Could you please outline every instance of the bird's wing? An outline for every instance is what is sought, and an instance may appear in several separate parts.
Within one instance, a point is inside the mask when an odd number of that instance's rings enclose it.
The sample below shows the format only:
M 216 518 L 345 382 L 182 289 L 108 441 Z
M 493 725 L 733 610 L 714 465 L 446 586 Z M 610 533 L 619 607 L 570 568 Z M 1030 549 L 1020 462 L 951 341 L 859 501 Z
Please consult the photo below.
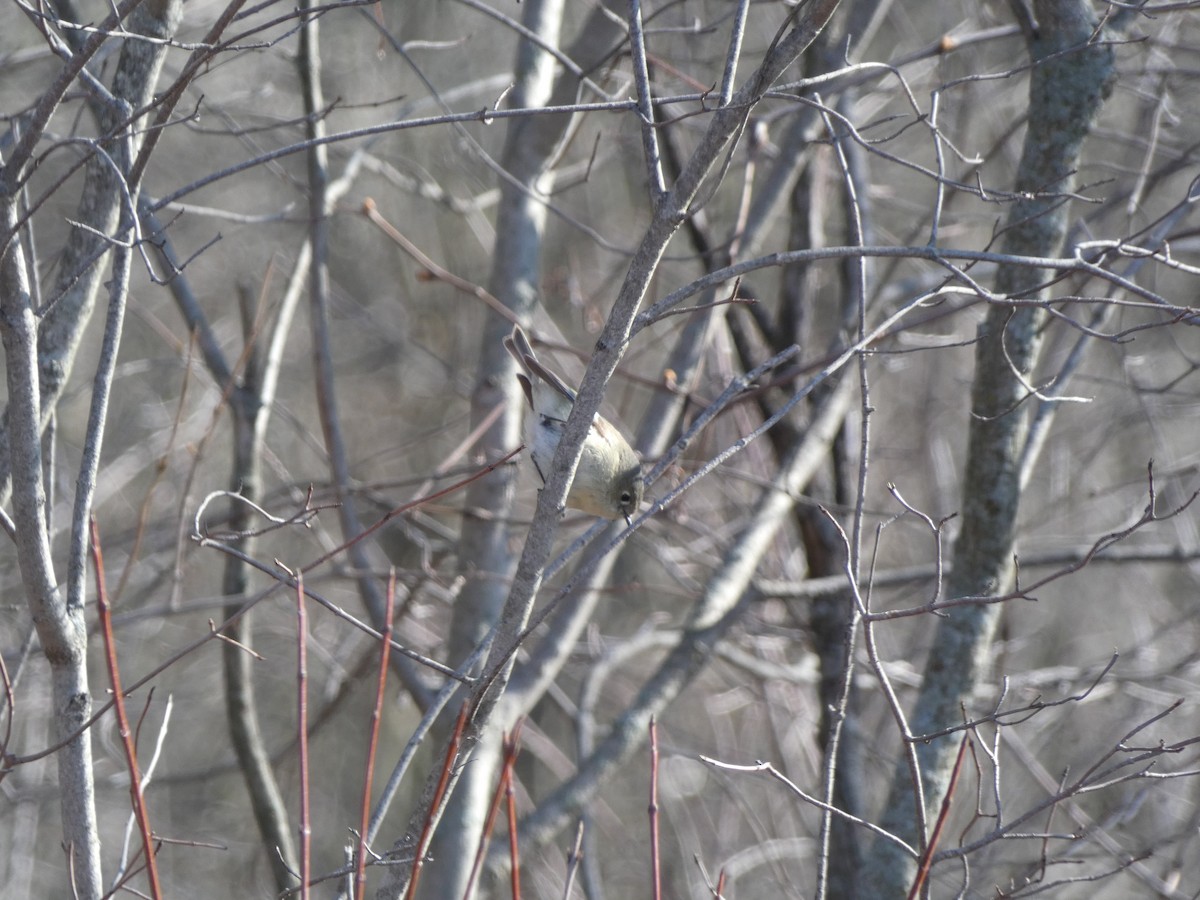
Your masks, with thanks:
M 504 342 L 505 347 L 531 378 L 535 378 L 544 382 L 572 403 L 575 399 L 576 393 L 563 382 L 561 378 L 542 364 L 536 356 L 526 335 L 519 325 L 514 325 L 512 333 Z M 531 388 L 526 386 L 526 393 L 532 406 Z

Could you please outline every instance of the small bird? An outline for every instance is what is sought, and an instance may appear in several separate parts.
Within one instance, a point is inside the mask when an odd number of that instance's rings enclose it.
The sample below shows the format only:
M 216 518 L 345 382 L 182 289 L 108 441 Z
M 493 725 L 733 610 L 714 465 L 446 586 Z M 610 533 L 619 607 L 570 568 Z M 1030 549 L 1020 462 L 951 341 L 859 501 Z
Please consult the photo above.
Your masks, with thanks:
M 628 524 L 641 503 L 644 487 L 641 465 L 636 454 L 624 436 L 607 420 L 597 413 L 584 441 L 582 452 L 566 501 L 567 506 L 608 519 L 624 518 Z M 526 419 L 526 441 L 530 448 L 530 456 L 544 484 L 549 466 L 560 441 L 566 421 L 577 394 L 538 360 L 524 331 L 515 325 L 511 334 L 503 344 L 522 370 L 517 375 L 532 412 Z

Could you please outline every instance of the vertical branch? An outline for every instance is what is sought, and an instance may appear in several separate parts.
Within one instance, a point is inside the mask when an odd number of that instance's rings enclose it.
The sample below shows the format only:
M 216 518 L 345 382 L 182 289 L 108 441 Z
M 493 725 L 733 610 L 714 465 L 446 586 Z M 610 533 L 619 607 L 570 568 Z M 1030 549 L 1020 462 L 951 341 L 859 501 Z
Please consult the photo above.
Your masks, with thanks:
M 666 190 L 655 122 L 651 87 L 648 70 L 640 0 L 629 0 L 629 35 L 634 77 L 637 92 L 643 149 L 652 209 L 656 208 L 665 194 Z
M 311 848 L 312 826 L 310 814 L 310 781 L 308 733 L 308 627 L 305 592 L 302 573 L 297 573 L 296 582 L 297 626 L 297 664 L 296 681 L 299 796 L 299 868 L 300 882 L 299 889 L 301 900 L 308 900 L 311 877 Z
M 5 346 L 9 404 L 5 433 L 0 436 L 0 497 L 12 492 L 18 556 L 27 600 L 53 675 L 56 735 L 62 740 L 74 735 L 58 757 L 64 835 L 76 894 L 86 899 L 103 894 L 93 785 L 90 733 L 80 730 L 91 714 L 82 601 L 86 579 L 87 525 L 98 469 L 109 394 L 123 322 L 132 251 L 128 236 L 134 234 L 136 183 L 126 179 L 137 139 L 128 114 L 149 104 L 167 47 L 165 41 L 125 41 L 118 62 L 113 96 L 94 106 L 103 139 L 89 163 L 78 218 L 90 228 L 75 228 L 59 266 L 58 301 L 39 322 L 34 317 L 26 251 L 15 233 L 21 180 L 29 158 L 60 99 L 123 16 L 134 10 L 127 27 L 132 31 L 166 39 L 174 33 L 182 7 L 180 2 L 126 0 L 108 23 L 83 42 L 44 94 L 0 176 L 0 202 L 3 206 L 3 249 L 0 258 L 0 332 Z M 45 488 L 49 461 L 42 458 L 41 435 L 59 399 L 103 273 L 97 261 L 110 240 L 123 201 L 129 205 L 116 241 L 121 246 L 113 273 L 108 320 L 96 376 L 76 494 L 65 596 L 58 584 L 50 554 Z
M 492 837 L 504 791 L 505 781 L 503 773 L 497 784 L 483 829 L 480 834 L 475 858 L 472 865 L 463 897 L 467 900 L 474 895 L 489 843 Z
M 268 353 L 257 351 L 263 325 L 261 304 L 256 308 L 244 291 L 239 292 L 244 346 L 240 360 L 230 363 L 185 274 L 167 231 L 144 203 L 140 204 L 143 223 L 158 254 L 172 274 L 170 289 L 214 382 L 221 385 L 229 401 L 233 430 L 233 456 L 229 481 L 230 489 L 248 500 L 257 501 L 263 494 L 261 460 L 292 315 L 301 292 L 295 275 L 274 320 Z M 232 640 L 221 643 L 226 712 L 232 748 L 248 787 L 248 798 L 277 885 L 283 890 L 294 885 L 297 858 L 282 794 L 275 781 L 259 724 L 252 672 L 254 659 L 248 650 L 253 643 L 251 615 L 242 615 L 242 601 L 249 588 L 249 567 L 244 559 L 253 555 L 257 543 L 246 503 L 232 503 L 229 512 L 230 529 L 244 535 L 240 548 L 245 556 L 226 555 L 220 591 L 228 600 L 223 634 Z M 180 499 L 181 510 L 186 505 L 194 467 Z M 302 265 L 307 256 L 307 244 L 298 255 Z
M 1008 591 L 1014 576 L 1013 547 L 1020 493 L 1020 465 L 1028 428 L 1028 377 L 1036 366 L 1047 313 L 1037 302 L 1014 308 L 993 306 L 980 326 L 962 507 L 962 528 L 956 544 L 949 588 L 952 596 L 992 595 Z M 1006 253 L 1051 257 L 1061 252 L 1070 207 L 1064 195 L 1072 190 L 1082 144 L 1111 86 L 1114 68 L 1112 47 L 1094 42 L 1097 23 L 1090 4 L 1082 0 L 1041 0 L 1034 5 L 1039 25 L 1028 44 L 1034 64 L 1030 82 L 1028 128 L 1015 186 L 1022 197 L 1011 209 L 1003 246 Z M 1000 606 L 986 605 L 955 609 L 939 622 L 924 680 L 911 721 L 914 735 L 928 734 L 954 724 L 986 673 L 987 656 Z M 924 812 L 913 808 L 913 786 L 906 766 L 897 769 L 882 825 L 911 845 L 925 847 Z M 893 842 L 878 841 L 867 872 L 874 896 L 902 897 L 914 878 L 916 861 L 897 850 Z M 949 738 L 917 744 L 927 802 L 936 802 L 945 795 L 952 772 L 956 744 Z M 1003 293 L 1033 301 L 1044 299 L 1043 274 L 1034 268 L 1002 266 L 996 284 Z
M 315 382 L 320 419 L 343 534 L 348 541 L 364 531 L 351 485 L 353 481 L 337 395 L 335 371 L 329 327 L 329 244 L 330 180 L 327 146 L 318 142 L 326 133 L 319 39 L 319 14 L 309 14 L 300 30 L 300 53 L 297 59 L 305 109 L 307 137 L 314 142 L 306 152 L 309 198 L 309 296 Z M 359 594 L 377 630 L 382 628 L 386 602 L 385 592 L 372 574 L 373 564 L 366 540 L 349 543 L 347 551 L 352 569 L 358 573 L 357 584 Z M 433 695 L 411 660 L 397 655 L 392 661 L 415 702 L 424 709 Z M 311 10 L 319 4 L 306 0 L 301 9 Z
M 650 832 L 651 877 L 652 877 L 651 896 L 654 900 L 661 900 L 662 893 L 660 851 L 660 813 L 658 800 L 659 752 L 656 716 L 652 715 L 649 723 L 650 773 L 649 804 L 648 809 Z
M 506 765 L 503 770 L 503 781 L 506 804 L 508 832 L 508 841 L 510 865 L 510 886 L 512 897 L 516 900 L 521 899 L 520 875 L 519 835 L 517 820 L 513 769 L 511 765 Z
M 728 50 L 721 84 L 720 103 L 723 106 L 728 104 L 733 94 L 736 76 L 737 66 L 744 37 L 746 20 L 750 4 L 749 0 L 737 0 L 737 5 L 734 13 Z
M 68 576 L 67 607 L 82 606 L 86 579 L 85 565 L 88 540 L 88 523 L 91 515 L 109 402 L 123 329 L 134 250 L 129 246 L 119 246 L 114 255 L 112 279 L 109 284 L 109 305 L 99 360 L 94 378 L 83 452 L 76 484 L 67 572 Z M 123 226 L 120 237 L 128 241 L 133 235 L 133 210 L 122 215 Z M 126 167 L 129 159 L 128 152 L 120 152 L 117 157 Z
M 845 726 L 854 695 L 855 648 L 861 612 L 848 590 L 813 619 L 824 620 L 826 644 L 822 662 L 830 667 L 823 673 L 822 730 L 825 746 L 823 797 L 826 807 L 822 815 L 819 839 L 821 847 L 817 873 L 816 898 L 823 900 L 834 886 L 834 895 L 847 889 L 855 890 L 859 844 L 856 836 L 842 819 L 833 817 L 832 808 L 854 807 L 855 787 L 861 773 L 842 769 L 843 761 L 856 759 L 855 738 Z M 857 355 L 859 383 L 860 423 L 857 484 L 853 500 L 852 526 L 847 548 L 846 568 L 854 584 L 860 583 L 862 557 L 862 533 L 870 467 L 872 405 L 866 352 Z M 868 182 L 857 146 L 835 138 L 834 148 L 843 178 L 845 199 L 847 244 L 864 247 L 866 226 L 864 204 L 868 203 Z M 867 330 L 867 259 L 863 255 L 847 260 L 844 269 L 846 289 L 843 305 L 843 335 L 852 331 L 856 342 L 863 344 Z M 853 103 L 853 92 L 841 99 L 845 109 Z M 826 128 L 836 134 L 826 113 Z M 825 522 L 818 522 L 815 529 L 824 532 Z M 843 738 L 848 742 L 843 753 Z
M 24 247 L 14 237 L 0 252 L 0 338 L 3 342 L 8 399 L 8 445 L 12 476 L 12 512 L 17 557 L 25 598 L 51 671 L 53 690 L 53 717 L 55 738 L 68 743 L 57 755 L 64 842 L 72 875 L 72 888 L 80 898 L 99 898 L 103 892 L 94 792 L 90 732 L 83 728 L 92 713 L 86 663 L 86 627 L 81 606 L 69 607 L 54 569 L 46 523 L 40 428 L 40 395 L 37 366 L 36 319 L 32 308 Z M 16 236 L 18 195 L 0 195 L 0 214 L 4 233 Z
M 226 711 L 232 746 L 247 787 L 248 798 L 278 890 L 293 888 L 299 862 L 286 808 L 262 734 L 253 679 L 253 636 L 251 615 L 237 616 L 250 586 L 250 568 L 242 558 L 227 556 L 222 579 L 222 593 L 227 599 L 225 614 L 230 620 L 221 631 L 232 640 L 222 642 Z M 234 446 L 229 489 L 256 503 L 263 492 L 261 463 L 264 420 L 269 410 L 261 401 L 260 356 L 248 349 L 243 356 L 245 369 L 238 384 L 229 386 Z M 244 534 L 241 549 L 246 558 L 253 555 L 257 542 L 251 528 L 251 506 L 231 500 L 228 525 L 235 533 Z M 243 294 L 239 299 L 242 304 L 243 338 L 248 348 L 258 339 L 255 317 L 250 310 L 250 299 Z M 222 366 L 231 372 L 231 378 L 237 379 L 235 370 Z

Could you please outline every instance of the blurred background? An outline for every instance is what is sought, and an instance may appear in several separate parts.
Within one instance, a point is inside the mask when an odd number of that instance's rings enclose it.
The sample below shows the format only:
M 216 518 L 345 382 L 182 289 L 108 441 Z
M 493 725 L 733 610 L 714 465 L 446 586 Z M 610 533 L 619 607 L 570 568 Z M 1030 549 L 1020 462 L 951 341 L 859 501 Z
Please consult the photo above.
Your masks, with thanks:
M 506 593 L 542 485 L 522 455 L 472 484 L 405 511 L 346 552 L 348 508 L 366 528 L 400 506 L 465 479 L 519 445 L 521 405 L 496 337 L 512 326 L 480 293 L 489 290 L 534 336 L 540 355 L 572 384 L 581 377 L 654 214 L 624 6 L 566 4 L 543 40 L 589 62 L 584 80 L 537 54 L 563 113 L 489 118 L 481 111 L 552 103 L 530 83 L 517 26 L 526 3 L 336 3 L 309 10 L 320 46 L 301 47 L 301 13 L 282 3 L 235 7 L 195 0 L 183 5 L 137 139 L 155 141 L 140 182 L 141 217 L 94 498 L 123 682 L 154 676 L 128 698 L 143 768 L 157 755 L 146 797 L 166 896 L 276 897 L 286 886 L 253 808 L 227 722 L 229 644 L 210 635 L 248 599 L 246 658 L 262 741 L 293 835 L 299 800 L 296 598 L 271 575 L 337 552 L 303 580 L 326 601 L 377 627 L 389 570 L 396 570 L 395 639 L 454 670 L 464 662 Z M 647 488 L 647 509 L 799 394 L 805 397 L 777 424 L 658 510 L 612 554 L 572 631 L 547 620 L 516 664 L 524 723 L 515 772 L 517 814 L 532 828 L 521 851 L 522 896 L 611 898 L 653 896 L 648 808 L 652 762 L 645 735 L 583 795 L 559 795 L 676 649 L 789 456 L 823 413 L 842 405 L 810 471 L 785 486 L 791 506 L 771 532 L 703 660 L 683 670 L 656 723 L 662 897 L 726 897 L 816 896 L 820 859 L 833 860 L 827 896 L 876 896 L 854 878 L 876 835 L 856 826 L 824 843 L 821 809 L 769 775 L 709 765 L 769 763 L 808 797 L 822 797 L 831 757 L 853 816 L 878 823 L 903 749 L 895 709 L 910 710 L 937 645 L 934 612 L 873 619 L 868 647 L 845 572 L 851 545 L 860 601 L 880 613 L 944 600 L 965 497 L 990 491 L 965 474 L 977 332 L 990 304 L 920 248 L 1002 253 L 1030 111 L 1028 34 L 1006 4 L 900 3 L 844 2 L 820 37 L 774 84 L 704 184 L 698 211 L 669 242 L 641 309 L 725 264 L 764 260 L 634 332 L 601 406 L 663 474 Z M 1194 705 L 1198 664 L 1196 512 L 1184 506 L 1196 491 L 1197 243 L 1194 220 L 1200 35 L 1190 3 L 1150 10 L 1096 5 L 1117 72 L 1066 193 L 1065 246 L 1024 255 L 1088 259 L 1092 269 L 1042 269 L 1040 355 L 1017 414 L 1047 425 L 1029 460 L 1014 535 L 1020 586 L 1063 575 L 999 605 L 980 680 L 960 720 L 1026 710 L 979 724 L 955 789 L 928 896 L 1194 897 L 1200 889 Z M 386 683 L 379 744 L 369 746 L 380 640 L 310 601 L 307 682 L 313 876 L 336 872 L 357 840 L 364 769 L 374 752 L 376 798 L 444 676 L 414 662 Z M 17 551 L 0 548 L 0 649 L 7 672 L 5 776 L 0 785 L 0 893 L 7 897 L 68 896 L 54 756 L 26 759 L 53 744 L 51 673 L 32 623 Z M 746 17 L 735 87 L 744 85 L 787 25 L 790 6 L 686 0 L 641 8 L 665 185 L 670 187 L 711 129 L 735 22 Z M 64 259 L 97 135 L 96 92 L 73 77 L 21 175 L 22 236 L 43 317 L 73 281 Z M 75 48 L 111 10 L 105 3 L 39 7 L 8 0 L 0 8 L 0 153 L 7 163 Z M 112 276 L 106 255 L 44 452 L 51 554 L 63 574 Z M 91 727 L 98 830 L 106 880 L 117 873 L 130 809 L 129 774 L 112 715 Z M 418 749 L 373 839 L 379 854 L 405 833 L 422 787 L 442 768 L 446 721 Z M 757 378 L 673 456 L 667 450 L 736 377 L 794 344 L 798 353 Z M 435 848 L 422 895 L 459 897 L 474 852 Z M 314 243 L 312 129 L 327 135 L 328 235 Z M 90 583 L 87 589 L 88 669 L 95 704 L 111 696 Z M 237 457 L 239 403 L 252 411 L 266 374 L 273 386 L 252 458 Z M 508 896 L 506 825 L 499 824 L 480 895 Z M 124 40 L 108 33 L 86 70 L 110 86 Z M 984 289 L 994 288 L 1004 266 L 993 257 L 956 261 Z M 521 664 L 558 645 L 553 674 L 534 686 Z M 554 545 L 560 551 L 594 524 L 568 509 Z M 540 594 L 545 604 L 593 549 L 573 553 Z M 301 74 L 317 58 L 323 98 L 310 113 Z M 231 555 L 197 537 L 243 550 L 262 566 L 231 577 Z M 254 466 L 255 511 L 216 492 L 239 489 Z M 830 757 L 830 703 L 845 712 L 840 756 Z M 477 521 L 492 526 L 488 564 L 468 544 Z M 480 831 L 449 814 L 443 828 L 474 849 Z M 1182 741 L 1144 777 L 1134 755 Z M 585 820 L 585 862 L 575 876 L 567 855 Z M 825 258 L 781 261 L 768 254 L 834 247 Z M 1097 777 L 1055 803 L 1047 800 L 1085 774 Z M 856 665 L 843 692 L 847 628 Z M 345 878 L 313 888 L 333 897 Z

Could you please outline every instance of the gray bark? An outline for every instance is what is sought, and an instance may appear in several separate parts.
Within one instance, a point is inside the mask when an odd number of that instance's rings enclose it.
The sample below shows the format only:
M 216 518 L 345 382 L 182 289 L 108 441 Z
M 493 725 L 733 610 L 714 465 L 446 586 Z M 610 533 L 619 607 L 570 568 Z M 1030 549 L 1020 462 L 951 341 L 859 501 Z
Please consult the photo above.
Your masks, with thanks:
M 979 329 L 966 473 L 963 484 L 962 523 L 948 588 L 954 597 L 995 595 L 1012 589 L 1014 537 L 1020 498 L 1020 463 L 1028 429 L 1030 376 L 1035 369 L 1047 312 L 1036 304 L 1049 293 L 1040 286 L 1046 273 L 1030 268 L 1010 266 L 999 269 L 996 291 L 1030 301 L 1026 306 L 993 305 Z M 1003 248 L 1006 253 L 1054 257 L 1062 251 L 1070 206 L 1062 195 L 1072 190 L 1082 144 L 1109 90 L 1114 67 L 1111 47 L 1095 43 L 1096 21 L 1090 4 L 1079 0 L 1047 0 L 1034 4 L 1039 26 L 1028 47 L 1035 65 L 1031 74 L 1029 123 L 1015 188 L 1028 194 L 1010 212 Z M 956 725 L 987 672 L 987 660 L 1000 608 L 996 604 L 959 607 L 940 620 L 910 728 L 914 737 Z M 961 734 L 914 744 L 921 782 L 914 786 L 908 762 L 899 763 L 881 825 L 916 849 L 924 846 L 928 826 L 946 792 Z M 877 840 L 869 857 L 866 875 L 872 897 L 905 897 L 912 884 L 918 861 L 890 841 Z

